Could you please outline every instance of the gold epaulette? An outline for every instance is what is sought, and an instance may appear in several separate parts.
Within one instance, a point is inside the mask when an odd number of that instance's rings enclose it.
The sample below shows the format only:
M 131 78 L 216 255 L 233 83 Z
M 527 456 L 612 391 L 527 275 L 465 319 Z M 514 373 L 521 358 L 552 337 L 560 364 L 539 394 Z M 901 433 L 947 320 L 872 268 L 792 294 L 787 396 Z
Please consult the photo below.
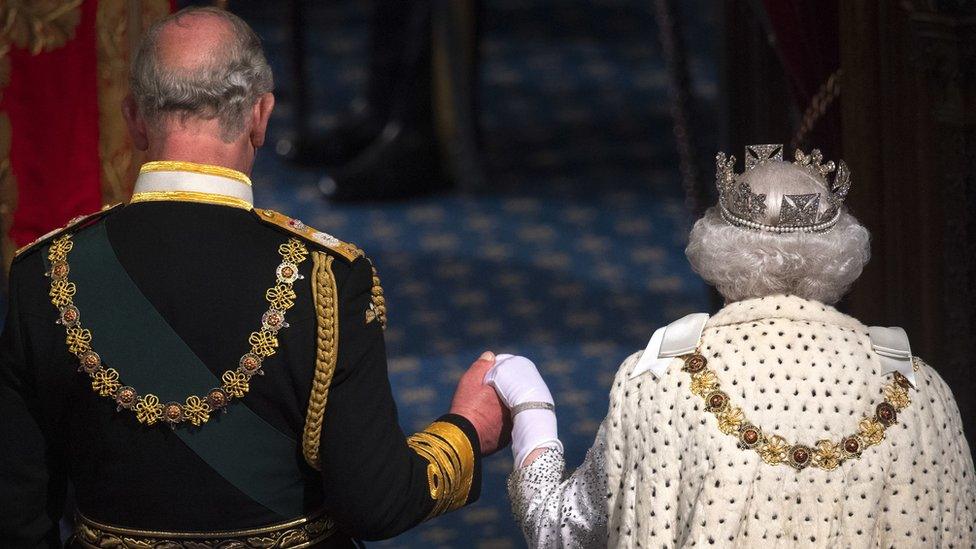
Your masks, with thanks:
M 122 205 L 122 202 L 110 205 L 106 205 L 99 211 L 90 214 L 78 216 L 72 219 L 63 227 L 53 230 L 30 243 L 16 250 L 14 257 L 14 262 L 28 252 L 64 233 L 86 225 L 101 218 Z
M 279 227 L 299 237 L 329 249 L 351 262 L 366 254 L 355 245 L 341 241 L 328 233 L 322 232 L 308 226 L 299 220 L 270 209 L 262 209 L 254 208 L 254 212 L 258 219 L 265 223 Z

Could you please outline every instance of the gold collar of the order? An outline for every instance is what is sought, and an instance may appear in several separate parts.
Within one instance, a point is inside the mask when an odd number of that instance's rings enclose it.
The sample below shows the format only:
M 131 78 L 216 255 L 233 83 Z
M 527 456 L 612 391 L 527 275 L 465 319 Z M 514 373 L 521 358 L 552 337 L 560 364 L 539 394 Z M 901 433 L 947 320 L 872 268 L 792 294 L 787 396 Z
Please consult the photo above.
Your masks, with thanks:
M 718 429 L 723 433 L 737 438 L 739 448 L 757 452 L 764 463 L 771 465 L 788 465 L 799 471 L 809 467 L 830 471 L 836 469 L 846 461 L 860 458 L 863 451 L 870 447 L 881 443 L 885 436 L 886 429 L 897 422 L 897 414 L 911 403 L 909 392 L 913 385 L 900 373 L 896 372 L 893 379 L 884 386 L 884 400 L 876 406 L 874 413 L 866 415 L 860 420 L 858 431 L 845 436 L 838 442 L 827 439 L 820 440 L 813 446 L 791 443 L 781 436 L 764 431 L 746 417 L 742 408 L 734 405 L 728 394 L 723 390 L 716 372 L 708 367 L 708 359 L 697 349 L 692 353 L 681 357 L 685 363 L 681 370 L 691 374 L 690 391 L 703 399 L 705 409 L 716 417 Z M 916 359 L 912 358 L 913 366 L 918 369 Z
M 92 389 L 99 395 L 114 400 L 118 411 L 125 409 L 134 413 L 138 422 L 150 426 L 164 421 L 172 427 L 182 424 L 200 426 L 209 420 L 212 412 L 226 409 L 233 399 L 241 399 L 248 393 L 252 376 L 263 375 L 262 365 L 265 359 L 275 354 L 279 345 L 278 331 L 288 327 L 284 314 L 294 305 L 296 297 L 292 284 L 303 277 L 299 271 L 299 266 L 310 252 L 302 241 L 292 238 L 278 247 L 281 261 L 276 270 L 275 283 L 264 293 L 269 307 L 261 319 L 261 327 L 248 336 L 249 351 L 243 355 L 236 366 L 222 373 L 220 386 L 214 387 L 202 396 L 190 395 L 182 402 L 161 402 L 158 396 L 124 384 L 119 371 L 103 364 L 101 356 L 94 350 L 93 332 L 81 325 L 81 312 L 72 300 L 76 290 L 75 283 L 69 280 L 68 256 L 75 244 L 69 232 L 53 241 L 48 252 L 50 269 L 47 274 L 51 281 L 49 295 L 59 314 L 58 323 L 65 328 L 68 351 L 77 357 L 80 363 L 79 371 L 89 375 Z

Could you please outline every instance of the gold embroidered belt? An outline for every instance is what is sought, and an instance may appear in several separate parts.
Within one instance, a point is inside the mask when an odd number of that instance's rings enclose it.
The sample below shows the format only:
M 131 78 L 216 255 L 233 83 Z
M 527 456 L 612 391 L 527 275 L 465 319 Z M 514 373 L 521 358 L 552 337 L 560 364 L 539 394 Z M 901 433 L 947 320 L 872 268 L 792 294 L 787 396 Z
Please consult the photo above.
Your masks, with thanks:
M 190 548 L 199 549 L 222 548 L 247 549 L 253 548 L 272 549 L 295 549 L 311 547 L 333 535 L 337 530 L 335 523 L 320 510 L 307 516 L 285 522 L 252 529 L 216 532 L 172 532 L 132 529 L 98 523 L 78 513 L 76 515 L 74 541 L 80 547 L 95 549 L 109 548 L 118 549 L 167 549 Z

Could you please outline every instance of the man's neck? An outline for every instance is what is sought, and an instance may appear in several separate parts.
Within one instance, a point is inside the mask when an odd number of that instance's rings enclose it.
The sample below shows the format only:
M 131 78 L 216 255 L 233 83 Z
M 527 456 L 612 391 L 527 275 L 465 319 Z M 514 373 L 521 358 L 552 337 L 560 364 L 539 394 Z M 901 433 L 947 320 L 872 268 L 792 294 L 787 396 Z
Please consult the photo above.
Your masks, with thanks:
M 226 167 L 249 175 L 253 164 L 253 151 L 243 139 L 229 144 L 218 139 L 193 135 L 186 138 L 170 135 L 165 140 L 151 145 L 147 151 L 147 161 L 167 160 L 172 161 L 182 161 Z

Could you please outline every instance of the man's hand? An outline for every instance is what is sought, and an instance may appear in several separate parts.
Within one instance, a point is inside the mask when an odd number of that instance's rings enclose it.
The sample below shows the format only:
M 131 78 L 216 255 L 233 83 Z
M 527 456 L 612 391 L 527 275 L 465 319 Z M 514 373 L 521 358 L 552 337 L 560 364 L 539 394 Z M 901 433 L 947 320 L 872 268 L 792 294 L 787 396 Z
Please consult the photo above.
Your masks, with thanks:
M 450 412 L 464 417 L 473 424 L 479 436 L 482 455 L 489 455 L 507 446 L 511 435 L 511 420 L 508 411 L 499 399 L 494 389 L 483 382 L 485 375 L 495 363 L 495 354 L 486 351 L 461 377 L 452 401 Z

